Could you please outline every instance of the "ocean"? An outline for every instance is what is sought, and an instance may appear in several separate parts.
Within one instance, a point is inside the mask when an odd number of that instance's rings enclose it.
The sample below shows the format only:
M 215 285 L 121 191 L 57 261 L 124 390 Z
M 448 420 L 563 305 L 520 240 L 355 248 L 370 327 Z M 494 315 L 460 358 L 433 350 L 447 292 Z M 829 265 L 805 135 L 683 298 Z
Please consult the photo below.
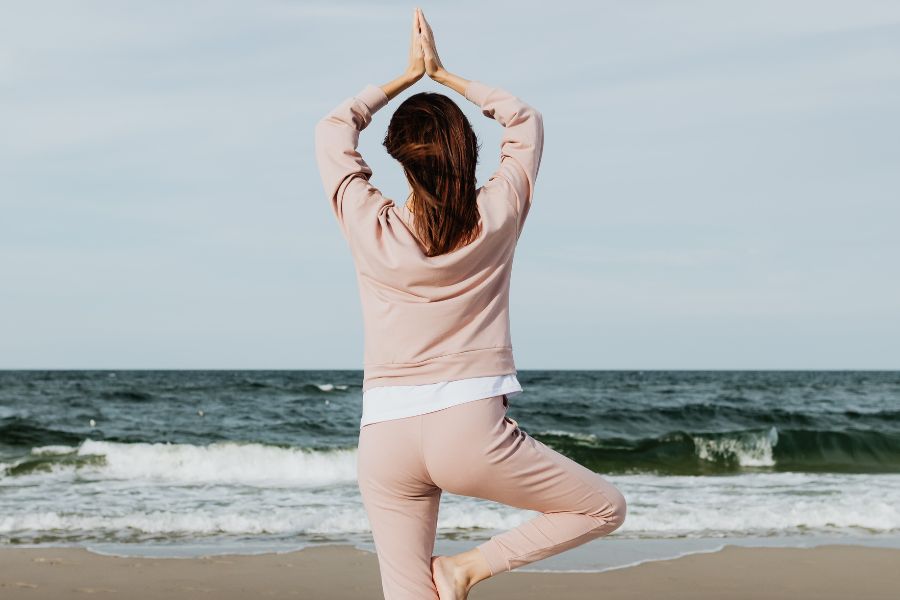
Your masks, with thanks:
M 216 552 L 285 551 L 329 542 L 373 548 L 356 482 L 355 461 L 361 411 L 362 371 L 134 371 L 0 371 L 0 545 L 75 545 L 113 554 L 144 553 L 167 556 Z M 626 523 L 611 536 L 628 557 L 639 542 L 646 547 L 684 549 L 710 548 L 719 542 L 767 541 L 777 545 L 830 541 L 895 544 L 900 537 L 900 371 L 518 371 L 524 392 L 510 399 L 509 415 L 529 434 L 617 484 L 629 502 Z M 438 547 L 468 547 L 537 514 L 486 501 L 443 493 L 438 528 Z M 618 564 L 582 554 L 581 567 Z M 555 564 L 561 569 L 576 564 L 561 558 Z

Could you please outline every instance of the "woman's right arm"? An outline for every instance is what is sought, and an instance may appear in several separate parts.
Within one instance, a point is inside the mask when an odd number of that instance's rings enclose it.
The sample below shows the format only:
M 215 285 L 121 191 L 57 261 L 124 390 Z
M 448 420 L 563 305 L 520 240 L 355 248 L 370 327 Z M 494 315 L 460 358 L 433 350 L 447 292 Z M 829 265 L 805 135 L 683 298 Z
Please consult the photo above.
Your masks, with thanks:
M 511 191 L 517 218 L 518 235 L 520 234 L 531 205 L 542 156 L 544 137 L 542 115 L 538 110 L 504 89 L 475 80 L 467 80 L 444 71 L 435 79 L 460 93 L 479 107 L 484 115 L 499 122 L 504 128 L 501 144 L 500 165 L 485 185 L 486 189 L 501 181 L 508 185 Z

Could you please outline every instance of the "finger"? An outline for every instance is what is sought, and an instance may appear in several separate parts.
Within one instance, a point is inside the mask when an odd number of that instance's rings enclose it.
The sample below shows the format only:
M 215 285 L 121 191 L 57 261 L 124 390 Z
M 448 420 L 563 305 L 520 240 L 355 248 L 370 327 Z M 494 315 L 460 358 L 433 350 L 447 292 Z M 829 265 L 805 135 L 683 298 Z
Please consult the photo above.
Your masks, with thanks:
M 421 30 L 418 6 L 414 10 L 412 29 L 412 50 L 415 57 L 424 57 L 424 46 L 421 34 Z
M 430 30 L 426 25 L 421 29 L 421 33 L 422 39 L 429 43 L 433 42 L 433 37 Z
M 419 32 L 419 37 L 423 44 L 423 45 L 427 45 L 429 43 L 429 39 L 426 31 L 423 27 Z
M 424 52 L 423 51 L 425 44 L 424 44 L 420 33 L 417 32 L 415 35 L 415 39 L 413 43 L 413 51 L 420 55 Z
M 421 9 L 418 9 L 418 12 L 420 24 L 420 33 L 422 40 L 423 46 L 428 47 L 433 45 L 434 43 L 430 27 L 427 22 Z
M 420 38 L 422 45 L 426 50 L 430 50 L 433 46 L 432 40 L 428 37 L 427 32 L 423 29 L 420 33 Z
M 432 31 L 430 24 L 427 20 L 420 8 L 419 12 L 420 14 L 420 19 L 423 25 L 429 36 L 431 36 L 433 32 Z

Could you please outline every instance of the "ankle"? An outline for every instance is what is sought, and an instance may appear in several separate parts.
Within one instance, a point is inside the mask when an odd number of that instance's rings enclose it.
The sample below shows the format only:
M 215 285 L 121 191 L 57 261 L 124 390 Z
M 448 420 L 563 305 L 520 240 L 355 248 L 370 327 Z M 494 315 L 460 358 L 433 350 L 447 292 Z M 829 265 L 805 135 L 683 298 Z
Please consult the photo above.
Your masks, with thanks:
M 463 583 L 467 590 L 479 582 L 491 576 L 491 572 L 489 567 L 481 552 L 476 549 L 473 549 L 454 556 L 454 576 L 456 580 Z

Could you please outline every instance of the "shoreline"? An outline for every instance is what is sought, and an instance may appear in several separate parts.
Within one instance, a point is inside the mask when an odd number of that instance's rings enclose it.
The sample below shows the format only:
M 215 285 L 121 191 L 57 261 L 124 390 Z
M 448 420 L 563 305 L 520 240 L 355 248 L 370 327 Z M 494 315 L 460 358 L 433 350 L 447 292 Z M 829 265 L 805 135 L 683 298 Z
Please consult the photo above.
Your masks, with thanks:
M 382 598 L 377 560 L 374 553 L 345 544 L 327 544 L 282 553 L 226 554 L 176 559 L 108 556 L 77 547 L 0 547 L 0 596 L 6 599 L 82 598 L 87 594 L 148 600 L 152 598 L 190 599 L 204 596 L 223 599 L 256 597 L 334 599 L 345 598 Z M 864 546 L 838 543 L 808 547 L 752 547 L 727 544 L 722 549 L 692 553 L 676 558 L 655 560 L 598 572 L 535 572 L 520 568 L 484 581 L 473 590 L 470 597 L 488 600 L 564 597 L 578 600 L 592 598 L 738 598 L 893 598 L 900 587 L 900 548 Z M 610 551 L 600 543 L 587 544 L 595 554 Z
M 803 549 L 824 546 L 853 546 L 900 549 L 900 535 L 871 535 L 861 536 L 823 534 L 798 536 L 769 536 L 646 538 L 631 538 L 614 535 L 519 568 L 515 572 L 548 573 L 599 573 L 641 565 L 646 563 L 720 551 L 727 546 L 755 548 L 784 548 Z M 340 541 L 289 544 L 207 541 L 156 544 L 140 543 L 74 542 L 66 544 L 30 544 L 0 545 L 0 549 L 83 549 L 90 553 L 111 558 L 157 559 L 176 558 L 208 558 L 226 555 L 231 556 L 285 555 L 303 550 L 331 546 L 341 546 L 376 554 L 373 542 Z M 453 539 L 440 537 L 436 540 L 434 554 L 450 555 L 465 551 L 490 536 L 476 539 Z

